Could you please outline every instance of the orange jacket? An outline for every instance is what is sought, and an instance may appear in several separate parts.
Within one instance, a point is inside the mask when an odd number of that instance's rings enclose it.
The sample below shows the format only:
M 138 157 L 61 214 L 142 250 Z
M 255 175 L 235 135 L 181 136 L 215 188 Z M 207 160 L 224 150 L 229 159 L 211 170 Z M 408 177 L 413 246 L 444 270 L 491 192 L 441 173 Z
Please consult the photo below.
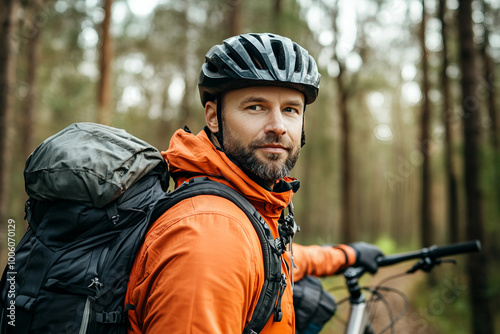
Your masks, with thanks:
M 166 212 L 152 225 L 134 263 L 127 290 L 126 303 L 134 305 L 135 309 L 129 312 L 130 327 L 128 333 L 241 333 L 244 327 L 250 320 L 264 281 L 264 274 L 262 250 L 255 230 L 242 210 L 230 201 L 216 196 L 203 195 L 184 200 Z M 259 212 L 269 225 L 275 237 L 278 236 L 277 221 L 281 212 L 289 203 L 293 195 L 292 185 L 297 181 L 289 177 L 282 181 L 281 192 L 268 191 L 253 181 L 223 153 L 215 148 L 203 130 L 197 136 L 179 129 L 171 139 L 169 150 L 162 152 L 169 164 L 169 170 L 177 186 L 187 179 L 198 176 L 205 176 L 234 188 L 243 194 Z M 343 246 L 344 251 L 331 247 L 293 245 L 295 263 L 298 268 L 294 273 L 294 279 L 298 280 L 306 274 L 321 276 L 333 274 L 342 267 L 353 264 L 355 257 L 354 251 L 348 246 Z M 261 333 L 295 333 L 295 324 L 291 283 L 286 266 L 282 263 L 282 272 L 286 273 L 288 282 L 282 300 L 283 317 L 281 322 L 274 322 L 270 319 Z M 289 263 L 288 255 L 284 254 L 285 258 Z

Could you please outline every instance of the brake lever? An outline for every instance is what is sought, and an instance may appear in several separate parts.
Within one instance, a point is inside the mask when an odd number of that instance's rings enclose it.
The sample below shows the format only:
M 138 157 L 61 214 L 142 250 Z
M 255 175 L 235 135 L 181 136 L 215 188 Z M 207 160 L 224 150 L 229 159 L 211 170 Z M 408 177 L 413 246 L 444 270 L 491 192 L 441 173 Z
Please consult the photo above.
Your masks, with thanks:
M 405 273 L 411 274 L 414 273 L 419 270 L 422 270 L 426 272 L 430 272 L 436 265 L 439 265 L 443 263 L 448 263 L 457 264 L 457 261 L 453 259 L 437 259 L 428 257 L 424 257 L 426 258 L 421 259 L 410 269 Z

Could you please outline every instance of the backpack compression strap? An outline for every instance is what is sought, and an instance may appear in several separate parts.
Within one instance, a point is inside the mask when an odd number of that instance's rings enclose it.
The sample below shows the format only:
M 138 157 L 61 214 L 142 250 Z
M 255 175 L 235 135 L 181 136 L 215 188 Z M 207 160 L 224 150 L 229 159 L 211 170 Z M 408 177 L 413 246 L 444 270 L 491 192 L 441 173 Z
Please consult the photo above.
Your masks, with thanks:
M 245 328 L 243 334 L 251 334 L 260 332 L 274 312 L 274 321 L 281 321 L 282 314 L 281 309 L 281 297 L 286 286 L 286 279 L 285 275 L 281 273 L 281 255 L 283 254 L 285 245 L 283 245 L 279 238 L 274 239 L 271 230 L 263 218 L 251 204 L 239 193 L 233 189 L 219 182 L 212 181 L 206 177 L 198 177 L 190 180 L 184 183 L 175 190 L 158 201 L 153 211 L 151 218 L 151 223 L 157 219 L 167 210 L 176 204 L 185 199 L 200 195 L 213 195 L 222 197 L 231 201 L 239 207 L 247 216 L 251 222 L 259 238 L 261 244 L 263 256 L 265 279 L 262 290 L 250 321 Z

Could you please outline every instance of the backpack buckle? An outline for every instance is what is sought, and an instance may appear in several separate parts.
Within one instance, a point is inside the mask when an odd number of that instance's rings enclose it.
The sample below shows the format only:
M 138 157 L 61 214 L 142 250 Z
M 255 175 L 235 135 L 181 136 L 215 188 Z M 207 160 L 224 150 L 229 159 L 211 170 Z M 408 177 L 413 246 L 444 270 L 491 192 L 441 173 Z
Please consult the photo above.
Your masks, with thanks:
M 121 316 L 119 311 L 115 311 L 111 312 L 105 312 L 97 313 L 96 316 L 96 321 L 100 323 L 108 324 L 115 323 L 120 323 L 121 321 Z

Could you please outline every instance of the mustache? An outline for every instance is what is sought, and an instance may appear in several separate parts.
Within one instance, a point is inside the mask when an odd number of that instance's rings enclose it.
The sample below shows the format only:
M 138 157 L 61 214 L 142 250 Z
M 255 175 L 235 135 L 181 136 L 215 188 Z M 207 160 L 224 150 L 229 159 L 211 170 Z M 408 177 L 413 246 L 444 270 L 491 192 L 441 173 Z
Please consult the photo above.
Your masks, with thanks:
M 293 147 L 293 143 L 285 138 L 286 137 L 270 133 L 263 138 L 262 139 L 258 139 L 252 142 L 251 147 L 254 148 L 267 145 L 270 144 L 278 144 L 286 148 L 287 149 L 292 149 Z

